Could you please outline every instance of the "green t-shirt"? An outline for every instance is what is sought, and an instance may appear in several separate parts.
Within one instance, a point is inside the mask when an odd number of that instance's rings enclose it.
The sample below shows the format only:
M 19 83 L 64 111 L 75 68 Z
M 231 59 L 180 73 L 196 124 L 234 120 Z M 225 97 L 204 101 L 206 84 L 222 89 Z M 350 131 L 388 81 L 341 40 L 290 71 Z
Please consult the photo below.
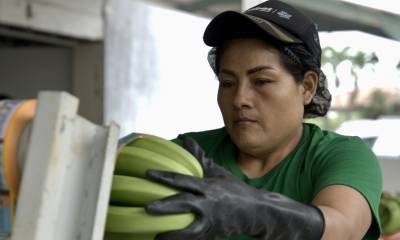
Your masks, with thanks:
M 322 130 L 316 125 L 304 123 L 302 138 L 298 146 L 282 161 L 263 176 L 250 179 L 242 172 L 235 159 L 237 150 L 225 128 L 201 132 L 194 132 L 183 134 L 190 136 L 196 140 L 206 153 L 207 157 L 211 158 L 217 163 L 251 186 L 273 192 L 277 192 L 303 203 L 310 203 L 319 191 L 330 185 L 337 184 L 349 186 L 359 191 L 367 200 L 371 208 L 374 220 L 363 240 L 378 239 L 381 231 L 378 210 L 379 202 L 382 190 L 382 184 L 380 166 L 376 157 L 368 146 L 360 138 L 340 135 L 329 131 Z M 228 238 L 219 238 L 226 240 L 245 240 L 253 238 L 242 235 Z M 172 141 L 182 145 L 182 134 Z

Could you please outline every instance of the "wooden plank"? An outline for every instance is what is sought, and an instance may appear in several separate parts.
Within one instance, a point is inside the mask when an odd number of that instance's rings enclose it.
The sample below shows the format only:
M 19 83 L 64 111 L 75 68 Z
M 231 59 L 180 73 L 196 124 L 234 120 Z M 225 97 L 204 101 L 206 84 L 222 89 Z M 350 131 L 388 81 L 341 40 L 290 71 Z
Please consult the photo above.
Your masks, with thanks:
M 39 96 L 38 109 L 33 124 L 32 134 L 30 139 L 15 219 L 11 240 L 73 240 L 102 240 L 103 236 L 112 178 L 117 148 L 119 129 L 115 123 L 111 123 L 109 127 L 98 126 L 77 115 L 77 99 L 69 94 L 61 92 L 41 92 Z
M 37 31 L 45 32 L 64 36 L 74 38 L 90 40 L 101 40 L 103 37 L 103 25 L 101 4 L 94 5 L 92 9 L 84 11 L 79 9 L 74 5 L 66 6 L 58 4 L 50 4 L 46 2 L 34 1 L 26 1 L 0 0 L 0 24 L 30 29 Z

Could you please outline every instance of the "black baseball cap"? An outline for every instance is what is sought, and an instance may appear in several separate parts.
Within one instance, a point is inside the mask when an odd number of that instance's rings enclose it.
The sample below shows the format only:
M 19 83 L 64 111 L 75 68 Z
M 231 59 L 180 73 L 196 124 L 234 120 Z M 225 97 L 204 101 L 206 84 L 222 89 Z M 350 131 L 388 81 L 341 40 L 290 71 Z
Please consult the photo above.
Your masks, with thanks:
M 275 40 L 288 44 L 303 44 L 310 53 L 320 61 L 321 57 L 321 47 L 319 41 L 317 26 L 311 19 L 295 8 L 279 0 L 268 0 L 243 12 L 227 11 L 221 13 L 213 18 L 205 30 L 203 38 L 206 45 L 213 47 L 217 47 L 225 41 L 235 36 L 245 35 L 250 32 L 257 32 L 259 35 L 267 40 L 271 37 Z

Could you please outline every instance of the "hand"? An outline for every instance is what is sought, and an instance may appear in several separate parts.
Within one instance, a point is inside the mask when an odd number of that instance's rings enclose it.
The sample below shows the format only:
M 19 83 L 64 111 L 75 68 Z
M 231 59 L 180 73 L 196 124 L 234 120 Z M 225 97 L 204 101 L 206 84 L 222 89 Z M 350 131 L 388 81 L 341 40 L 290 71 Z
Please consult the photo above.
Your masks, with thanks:
M 147 176 L 153 180 L 181 190 L 181 193 L 151 203 L 146 206 L 146 211 L 151 214 L 163 214 L 186 213 L 191 212 L 196 214 L 196 218 L 193 223 L 183 230 L 168 232 L 157 235 L 157 240 L 181 240 L 214 239 L 220 236 L 229 236 L 241 234 L 246 234 L 262 240 L 273 239 L 320 239 L 324 229 L 324 220 L 321 212 L 315 207 L 296 202 L 280 194 L 259 190 L 241 182 L 224 169 L 205 157 L 204 153 L 194 140 L 185 139 L 184 147 L 192 153 L 200 161 L 205 173 L 205 179 L 174 173 L 151 170 L 147 171 Z

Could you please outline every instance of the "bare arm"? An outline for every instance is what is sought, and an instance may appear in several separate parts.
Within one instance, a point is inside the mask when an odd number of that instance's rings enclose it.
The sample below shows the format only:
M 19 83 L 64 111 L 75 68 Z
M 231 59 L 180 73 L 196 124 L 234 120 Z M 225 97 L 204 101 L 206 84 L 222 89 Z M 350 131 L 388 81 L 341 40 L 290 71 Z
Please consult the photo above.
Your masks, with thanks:
M 312 203 L 320 208 L 325 218 L 325 230 L 322 240 L 335 240 L 339 239 L 346 240 L 360 240 L 364 236 L 372 222 L 372 214 L 368 203 L 361 193 L 350 187 L 343 185 L 333 185 L 325 188 L 317 194 Z

